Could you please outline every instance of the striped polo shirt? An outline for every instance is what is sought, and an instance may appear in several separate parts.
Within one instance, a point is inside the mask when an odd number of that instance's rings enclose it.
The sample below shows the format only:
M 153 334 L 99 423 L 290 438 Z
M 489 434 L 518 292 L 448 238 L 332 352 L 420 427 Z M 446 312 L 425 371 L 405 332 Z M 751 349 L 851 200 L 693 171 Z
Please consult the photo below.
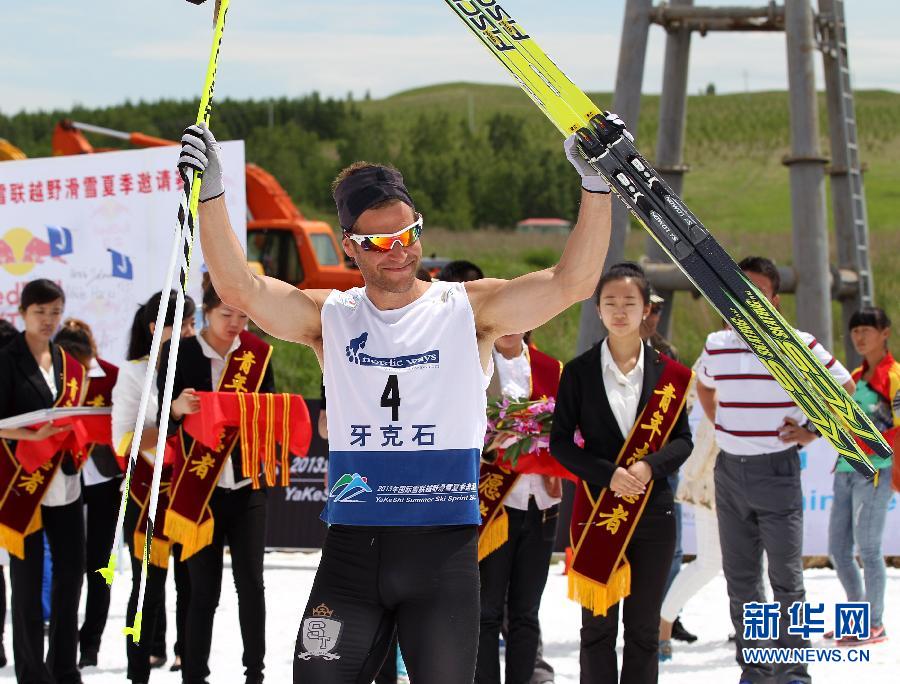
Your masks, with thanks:
M 721 450 L 738 455 L 755 455 L 781 451 L 790 446 L 779 439 L 779 429 L 787 418 L 792 418 L 802 425 L 807 421 L 805 416 L 738 335 L 730 329 L 710 333 L 698 364 L 698 379 L 703 385 L 716 390 L 716 440 Z M 831 373 L 839 384 L 843 385 L 852 377 L 841 363 L 808 333 L 797 331 L 801 338 Z

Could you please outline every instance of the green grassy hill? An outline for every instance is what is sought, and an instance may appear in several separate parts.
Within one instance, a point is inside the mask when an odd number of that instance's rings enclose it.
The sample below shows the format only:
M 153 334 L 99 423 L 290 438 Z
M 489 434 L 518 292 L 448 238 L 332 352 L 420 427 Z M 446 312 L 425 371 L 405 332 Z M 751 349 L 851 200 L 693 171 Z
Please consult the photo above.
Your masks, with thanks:
M 684 199 L 736 259 L 752 253 L 770 256 L 783 265 L 791 263 L 791 218 L 788 170 L 780 161 L 790 150 L 787 92 L 764 92 L 745 94 L 689 97 L 685 161 L 691 168 L 685 179 Z M 900 94 L 883 91 L 856 92 L 861 154 L 867 168 L 865 179 L 878 302 L 900 321 L 900 308 L 900 211 Z M 467 127 L 484 128 L 497 112 L 523 118 L 529 135 L 549 150 L 559 150 L 559 136 L 533 104 L 516 87 L 452 83 L 406 91 L 384 99 L 357 103 L 363 113 L 383 121 L 387 130 L 400 133 L 413 127 L 421 116 L 439 112 Z M 426 252 L 454 258 L 468 258 L 479 263 L 490 277 L 509 277 L 554 264 L 565 242 L 557 236 L 519 236 L 505 229 L 481 229 L 462 236 L 455 230 L 466 226 L 429 227 L 423 237 Z M 688 364 L 698 356 L 707 333 L 719 327 L 721 321 L 706 301 L 681 292 L 676 297 L 673 341 Z M 579 319 L 578 307 L 574 307 L 536 331 L 535 340 L 541 348 L 564 360 L 574 355 Z M 659 96 L 643 96 L 636 142 L 652 162 L 658 127 Z M 634 222 L 627 243 L 626 258 L 637 259 L 644 253 L 646 232 Z M 821 151 L 828 157 L 827 120 L 824 101 L 820 94 Z M 590 93 L 593 101 L 606 108 L 612 100 L 611 93 Z M 796 307 L 792 296 L 784 296 L 783 307 L 790 320 Z M 835 328 L 835 351 L 843 357 L 843 332 Z M 839 307 L 834 306 L 834 321 L 840 322 Z
M 284 184 L 306 214 L 335 223 L 333 206 L 329 204 L 328 182 L 342 165 L 356 159 L 392 161 L 402 169 L 426 217 L 425 252 L 477 261 L 489 276 L 510 277 L 554 263 L 563 247 L 561 238 L 514 235 L 508 227 L 529 215 L 554 215 L 572 219 L 577 211 L 577 179 L 564 159 L 558 134 L 526 96 L 515 87 L 451 83 L 405 91 L 381 100 L 348 101 L 322 100 L 317 95 L 272 102 L 273 127 L 269 126 L 269 103 L 225 100 L 218 104 L 212 126 L 220 139 L 241 138 L 247 140 L 247 159 L 266 167 Z M 786 91 L 689 97 L 685 160 L 691 169 L 685 178 L 685 200 L 736 259 L 751 253 L 771 256 L 784 265 L 791 263 L 790 198 L 787 168 L 780 162 L 789 150 L 789 117 Z M 896 255 L 900 248 L 900 93 L 861 90 L 855 94 L 862 156 L 868 170 L 865 177 L 878 301 L 900 321 L 900 269 Z M 165 101 L 108 108 L 0 116 L 0 134 L 33 156 L 47 155 L 53 123 L 64 116 L 109 127 L 174 137 L 193 116 L 194 103 Z M 716 315 L 706 303 L 683 293 L 677 296 L 673 340 L 685 361 L 693 362 L 707 333 L 720 325 Z M 312 354 L 296 346 L 279 344 L 276 359 L 281 386 L 307 393 L 318 393 L 318 369 Z M 574 308 L 536 331 L 536 341 L 543 349 L 565 360 L 574 354 L 579 312 Z M 652 162 L 656 144 L 659 97 L 644 96 L 638 123 L 629 122 L 642 151 Z M 628 237 L 627 258 L 638 258 L 644 251 L 645 232 L 636 224 Z M 828 156 L 826 111 L 820 95 L 822 150 Z M 610 93 L 593 93 L 593 100 L 606 109 L 612 101 Z M 784 297 L 787 317 L 793 317 L 793 297 Z M 841 331 L 835 330 L 836 351 L 842 355 Z

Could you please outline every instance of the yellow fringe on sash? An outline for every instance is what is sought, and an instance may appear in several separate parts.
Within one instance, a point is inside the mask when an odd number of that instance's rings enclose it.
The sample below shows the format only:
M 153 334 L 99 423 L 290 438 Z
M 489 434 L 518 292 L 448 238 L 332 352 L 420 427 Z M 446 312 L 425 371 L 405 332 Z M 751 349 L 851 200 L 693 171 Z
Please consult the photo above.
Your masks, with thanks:
M 495 551 L 508 541 L 509 529 L 508 522 L 508 516 L 506 510 L 501 506 L 499 511 L 487 525 L 479 536 L 478 545 L 478 560 L 479 562 L 491 553 Z
M 9 553 L 20 559 L 24 559 L 24 536 L 4 525 L 0 525 L 0 547 L 7 549 Z
M 182 551 L 180 560 L 184 561 L 211 543 L 213 539 L 214 521 L 212 517 L 200 524 L 183 516 L 169 508 L 166 512 L 166 516 L 164 528 L 164 533 L 171 541 L 182 545 Z
M 290 414 L 290 395 L 286 393 L 282 393 L 282 399 L 283 407 L 281 445 L 280 482 L 281 486 L 285 487 L 290 484 L 290 450 L 289 446 L 290 438 L 289 418 Z
M 588 610 L 591 610 L 594 616 L 605 615 L 610 607 L 628 596 L 631 590 L 631 580 L 630 565 L 624 561 L 613 573 L 607 585 L 600 583 L 576 572 L 570 567 L 568 571 L 569 584 L 568 589 L 568 597 Z
M 0 547 L 7 549 L 8 552 L 20 559 L 24 559 L 25 554 L 24 547 L 25 538 L 31 534 L 38 531 L 42 528 L 42 522 L 40 506 L 39 505 L 23 535 L 5 525 L 0 525 Z
M 158 537 L 154 537 L 152 541 L 149 563 L 155 566 L 163 569 L 168 568 L 168 564 L 171 550 L 171 542 L 167 540 L 163 540 Z M 142 560 L 146 541 L 145 534 L 136 530 L 134 533 L 134 557 L 139 560 Z
M 263 453 L 265 477 L 267 486 L 272 486 L 275 484 L 276 456 L 276 446 L 274 424 L 274 403 L 275 395 L 267 394 L 263 394 L 265 415 L 267 428 L 264 437 Z

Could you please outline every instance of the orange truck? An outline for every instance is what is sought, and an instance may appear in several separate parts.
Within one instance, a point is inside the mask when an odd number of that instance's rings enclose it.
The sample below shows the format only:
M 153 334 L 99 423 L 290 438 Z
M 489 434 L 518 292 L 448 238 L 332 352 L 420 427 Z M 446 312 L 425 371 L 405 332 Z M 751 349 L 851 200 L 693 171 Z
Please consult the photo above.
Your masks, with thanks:
M 345 263 L 342 250 L 332 228 L 325 222 L 306 219 L 274 176 L 255 164 L 249 162 L 246 166 L 247 226 L 247 258 L 259 271 L 304 289 L 335 289 L 344 290 L 364 284 L 359 271 Z M 94 148 L 84 135 L 84 132 L 125 140 L 138 147 L 172 146 L 179 143 L 135 132 L 129 133 L 63 119 L 56 125 L 52 139 L 53 155 L 73 155 L 107 151 L 108 149 Z

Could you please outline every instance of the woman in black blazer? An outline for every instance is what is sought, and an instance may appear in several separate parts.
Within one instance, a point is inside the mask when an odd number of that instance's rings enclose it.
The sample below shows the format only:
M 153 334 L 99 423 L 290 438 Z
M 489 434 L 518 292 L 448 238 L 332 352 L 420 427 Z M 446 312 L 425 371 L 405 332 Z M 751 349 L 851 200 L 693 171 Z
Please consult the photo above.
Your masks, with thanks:
M 212 542 L 186 559 L 192 590 L 188 608 L 183 680 L 187 684 L 204 684 L 209 674 L 208 660 L 210 652 L 214 617 L 219 600 L 223 571 L 223 552 L 226 542 L 230 550 L 233 574 L 239 602 L 239 619 L 243 644 L 243 660 L 246 684 L 260 684 L 263 680 L 265 645 L 265 598 L 263 578 L 263 562 L 265 547 L 266 493 L 264 488 L 254 489 L 250 479 L 243 476 L 240 439 L 223 466 L 208 505 L 214 522 Z M 185 415 L 197 412 L 201 404 L 195 392 L 225 391 L 228 383 L 220 381 L 233 356 L 241 349 L 253 348 L 255 360 L 267 363 L 258 388 L 246 387 L 249 392 L 271 393 L 275 391 L 273 368 L 269 361 L 270 346 L 245 329 L 248 319 L 247 315 L 222 303 L 212 286 L 208 284 L 204 291 L 203 310 L 205 325 L 198 336 L 181 340 L 174 379 L 173 396 L 169 426 L 170 434 L 177 432 Z M 162 350 L 158 381 L 159 396 L 162 397 L 167 368 L 168 346 Z M 186 452 L 190 450 L 192 441 L 186 431 L 182 431 Z
M 635 422 L 653 395 L 666 366 L 677 363 L 642 342 L 639 325 L 649 312 L 649 286 L 642 269 L 634 263 L 617 264 L 601 279 L 598 289 L 598 311 L 610 335 L 599 344 L 566 364 L 562 373 L 553 422 L 550 446 L 553 456 L 586 484 L 594 501 L 608 488 L 616 501 L 643 496 L 652 479 L 652 487 L 641 516 L 625 549 L 625 557 L 630 565 L 630 592 L 624 602 L 625 643 L 621 682 L 629 684 L 646 684 L 657 681 L 659 611 L 675 543 L 674 498 L 666 479 L 687 459 L 693 445 L 686 416 L 680 411 L 663 446 L 629 465 L 615 463 Z M 581 682 L 585 684 L 618 682 L 618 669 L 615 650 L 619 605 L 616 601 L 603 616 L 584 609 L 581 633 Z M 678 364 L 669 371 L 678 371 L 682 379 L 691 372 Z M 580 431 L 585 446 L 576 445 L 576 431 Z
M 169 550 L 155 543 L 147 569 L 142 615 L 142 638 L 136 644 L 129 634 L 126 638 L 127 669 L 126 676 L 130 681 L 143 684 L 149 681 L 152 669 L 161 667 L 166 662 L 166 584 L 169 565 L 173 566 L 176 594 L 176 638 L 174 646 L 175 659 L 171 671 L 180 670 L 184 647 L 186 614 L 190 596 L 190 584 L 186 565 L 179 561 L 177 546 Z M 119 456 L 126 459 L 130 453 L 157 319 L 163 296 L 161 291 L 151 296 L 136 312 L 133 318 L 126 357 L 113 390 L 112 424 L 113 442 L 120 451 Z M 132 575 L 132 590 L 126 609 L 126 623 L 133 626 L 138 608 L 143 556 L 142 535 L 135 534 L 149 500 L 149 493 L 158 435 L 156 426 L 157 396 L 155 385 L 150 390 L 136 464 L 131 476 L 130 494 L 126 502 L 123 533 L 130 552 Z M 173 336 L 176 293 L 171 289 L 161 339 L 164 343 Z M 193 299 L 186 297 L 180 337 L 193 335 L 192 317 L 195 310 Z M 165 466 L 161 474 L 160 489 L 171 485 L 171 466 Z M 157 530 L 161 532 L 162 519 L 157 509 Z M 142 523 L 141 532 L 147 528 Z
M 49 642 L 46 665 L 44 661 L 44 634 L 41 602 L 44 548 L 42 530 L 37 530 L 24 538 L 24 558 L 10 556 L 13 651 L 17 681 L 22 682 L 80 684 L 81 678 L 76 663 L 78 644 L 78 607 L 85 566 L 85 536 L 79 476 L 70 458 L 66 457 L 55 473 L 41 503 L 40 515 L 49 543 L 54 568 L 51 597 Z M 52 407 L 65 389 L 63 378 L 64 351 L 50 341 L 59 326 L 65 306 L 65 295 L 59 286 L 45 278 L 27 283 L 21 292 L 20 312 L 26 329 L 0 351 L 0 419 Z M 48 423 L 36 430 L 25 428 L 0 430 L 0 437 L 14 455 L 18 440 L 42 441 L 66 429 Z M 66 356 L 65 363 L 81 367 L 71 356 Z

